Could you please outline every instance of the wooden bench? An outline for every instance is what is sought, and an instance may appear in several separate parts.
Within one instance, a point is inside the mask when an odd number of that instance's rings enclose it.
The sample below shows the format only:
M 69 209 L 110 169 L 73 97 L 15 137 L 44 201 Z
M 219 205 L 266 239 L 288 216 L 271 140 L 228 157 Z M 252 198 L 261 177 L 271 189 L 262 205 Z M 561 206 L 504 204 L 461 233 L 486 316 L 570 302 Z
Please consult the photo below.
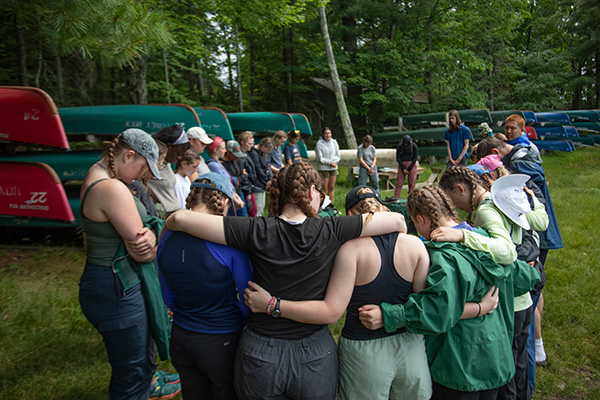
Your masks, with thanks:
M 384 168 L 378 169 L 378 176 L 383 185 L 380 186 L 380 190 L 394 190 L 396 186 L 391 180 L 396 179 L 398 171 L 397 169 L 388 168 Z M 358 180 L 360 166 L 348 167 L 348 179 L 354 186 L 354 182 Z M 424 173 L 424 168 L 417 166 L 417 180 L 420 175 Z

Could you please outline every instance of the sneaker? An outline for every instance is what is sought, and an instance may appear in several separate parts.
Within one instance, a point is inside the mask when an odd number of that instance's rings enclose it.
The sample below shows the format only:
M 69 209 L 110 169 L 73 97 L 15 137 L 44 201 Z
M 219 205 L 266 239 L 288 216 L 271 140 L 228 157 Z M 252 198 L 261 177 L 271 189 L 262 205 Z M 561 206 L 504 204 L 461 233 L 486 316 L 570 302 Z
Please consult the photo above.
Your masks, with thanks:
M 178 395 L 181 391 L 181 383 L 165 384 L 158 380 L 150 387 L 150 393 L 149 400 L 167 400 L 172 398 Z
M 157 371 L 155 374 L 156 379 L 161 381 L 162 383 L 169 384 L 179 383 L 180 379 L 178 374 L 173 374 L 167 373 L 163 371 Z

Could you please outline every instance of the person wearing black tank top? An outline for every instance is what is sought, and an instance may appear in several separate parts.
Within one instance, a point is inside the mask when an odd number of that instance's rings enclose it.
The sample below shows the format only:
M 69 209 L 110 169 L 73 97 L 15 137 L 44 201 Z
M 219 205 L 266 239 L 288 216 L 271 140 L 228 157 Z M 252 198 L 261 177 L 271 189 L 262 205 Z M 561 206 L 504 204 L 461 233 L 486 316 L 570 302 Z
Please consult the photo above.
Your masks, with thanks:
M 417 237 L 395 232 L 381 236 L 357 238 L 344 244 L 338 251 L 325 297 L 323 301 L 289 301 L 279 298 L 279 309 L 282 317 L 305 323 L 322 324 L 334 323 L 347 311 L 345 323 L 339 342 L 340 381 L 337 398 L 341 400 L 352 399 L 430 399 L 432 386 L 423 335 L 399 331 L 389 334 L 382 328 L 373 332 L 364 327 L 359 319 L 359 308 L 365 304 L 391 299 L 401 304 L 405 302 L 410 294 L 423 289 L 429 268 L 429 258 L 423 243 Z M 346 197 L 347 215 L 372 214 L 387 211 L 377 192 L 366 186 L 357 186 Z M 271 295 L 252 281 L 244 296 L 246 302 L 254 313 L 265 313 L 273 301 Z

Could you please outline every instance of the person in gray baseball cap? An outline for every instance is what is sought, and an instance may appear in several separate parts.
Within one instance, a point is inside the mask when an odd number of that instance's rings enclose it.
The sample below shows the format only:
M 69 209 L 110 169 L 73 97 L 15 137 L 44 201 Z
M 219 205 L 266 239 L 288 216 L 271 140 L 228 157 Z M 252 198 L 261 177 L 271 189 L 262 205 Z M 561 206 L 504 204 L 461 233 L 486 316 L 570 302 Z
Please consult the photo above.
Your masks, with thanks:
M 181 390 L 180 383 L 167 384 L 154 378 L 156 367 L 156 354 L 152 357 L 150 349 L 150 305 L 163 300 L 159 291 L 156 296 L 149 291 L 142 291 L 140 279 L 126 279 L 125 274 L 113 271 L 113 258 L 124 246 L 126 251 L 124 259 L 154 268 L 153 262 L 156 257 L 156 247 L 157 239 L 154 231 L 143 226 L 148 216 L 146 209 L 125 185 L 141 178 L 149 169 L 156 178 L 160 176 L 157 166 L 158 156 L 158 147 L 154 139 L 147 133 L 139 129 L 128 129 L 110 144 L 100 161 L 91 166 L 83 182 L 80 194 L 82 225 L 86 241 L 87 260 L 79 285 L 79 299 L 82 311 L 86 317 L 102 336 L 112 371 L 109 389 L 109 398 L 130 398 L 147 399 L 157 393 L 162 397 L 176 394 Z M 168 316 L 164 312 L 163 318 L 168 321 Z

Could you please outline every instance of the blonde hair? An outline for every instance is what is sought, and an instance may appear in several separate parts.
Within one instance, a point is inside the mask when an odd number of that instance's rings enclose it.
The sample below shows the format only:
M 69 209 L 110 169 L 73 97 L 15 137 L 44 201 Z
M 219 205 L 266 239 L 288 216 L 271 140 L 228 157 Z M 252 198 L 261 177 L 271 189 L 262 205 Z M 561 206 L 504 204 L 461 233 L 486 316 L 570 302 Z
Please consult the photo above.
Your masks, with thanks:
M 372 218 L 372 214 L 381 210 L 382 205 L 377 199 L 373 197 L 368 197 L 370 198 L 365 198 L 360 201 L 353 207 L 348 211 L 352 211 L 356 214 L 365 214 L 369 213 L 364 222 L 369 222 Z M 373 189 L 367 187 L 359 189 L 356 195 L 359 196 L 366 193 L 374 193 Z

